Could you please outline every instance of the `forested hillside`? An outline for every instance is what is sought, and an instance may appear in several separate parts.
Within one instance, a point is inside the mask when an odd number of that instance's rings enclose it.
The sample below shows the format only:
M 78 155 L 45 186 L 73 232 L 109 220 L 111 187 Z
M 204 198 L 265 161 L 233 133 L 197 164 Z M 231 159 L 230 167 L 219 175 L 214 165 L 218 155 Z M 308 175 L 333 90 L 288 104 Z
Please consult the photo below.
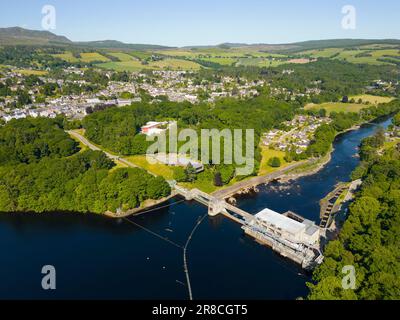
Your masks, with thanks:
M 311 291 L 308 299 L 361 299 L 365 300 L 386 299 L 400 299 L 400 242 L 399 238 L 400 230 L 400 150 L 399 146 L 389 149 L 382 156 L 378 151 L 382 148 L 384 140 L 382 132 L 378 132 L 376 136 L 365 140 L 361 147 L 362 162 L 359 168 L 353 174 L 354 179 L 362 177 L 363 181 L 362 187 L 350 209 L 348 218 L 341 231 L 338 240 L 330 242 L 325 251 L 325 259 L 322 265 L 313 273 L 314 284 L 310 284 Z M 356 271 L 356 290 L 343 290 L 342 285 L 342 278 L 346 275 L 342 274 L 342 268 L 347 265 L 354 266 Z
M 115 212 L 119 209 L 126 210 L 138 207 L 145 199 L 158 199 L 170 195 L 170 188 L 167 182 L 162 178 L 156 178 L 141 169 L 120 169 L 110 170 L 116 165 L 101 152 L 87 151 L 78 153 L 77 143 L 68 136 L 63 130 L 62 121 L 46 119 L 28 119 L 10 122 L 0 129 L 1 164 L 0 169 L 0 212 L 44 212 L 61 211 L 103 213 L 107 211 Z

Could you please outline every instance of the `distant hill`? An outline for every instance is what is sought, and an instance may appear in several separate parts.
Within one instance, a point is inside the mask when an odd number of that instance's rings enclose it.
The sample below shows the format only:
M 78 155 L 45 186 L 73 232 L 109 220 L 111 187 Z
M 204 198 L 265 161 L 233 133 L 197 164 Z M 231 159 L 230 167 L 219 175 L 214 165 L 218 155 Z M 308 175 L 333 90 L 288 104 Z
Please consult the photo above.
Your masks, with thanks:
M 120 49 L 143 50 L 156 50 L 171 49 L 172 47 L 163 46 L 159 45 L 139 44 L 127 44 L 119 41 L 111 40 L 103 40 L 105 41 L 101 41 L 79 42 L 74 42 L 74 44 L 79 46 L 86 47 L 94 48 L 115 49 Z
M 59 36 L 52 33 L 48 31 L 44 31 L 30 30 L 18 27 L 13 27 L 9 28 L 0 28 L 0 44 L 5 45 L 35 45 L 58 44 L 71 44 L 72 42 L 67 38 L 63 36 Z
M 136 50 L 140 51 L 145 50 L 157 50 L 172 49 L 173 47 L 159 45 L 141 44 L 129 44 L 114 40 L 79 42 L 73 42 L 66 37 L 57 35 L 47 31 L 30 30 L 18 27 L 12 27 L 10 28 L 0 28 L 0 45 L 50 45 L 73 46 L 88 48 L 103 49 L 115 49 Z M 337 48 L 353 47 L 372 44 L 381 44 L 400 45 L 400 40 L 394 39 L 377 40 L 369 39 L 333 39 L 329 40 L 316 40 L 285 44 L 265 44 L 261 43 L 257 44 L 235 43 L 224 43 L 217 45 L 204 45 L 183 47 L 183 48 L 197 50 L 213 48 L 228 49 L 244 48 L 261 51 L 290 53 L 314 49 Z
M 396 39 L 332 39 L 330 40 L 317 40 L 301 42 L 290 44 L 294 46 L 292 49 L 297 51 L 298 50 L 324 49 L 325 48 L 339 48 L 354 47 L 375 44 L 398 45 L 400 45 L 400 40 Z

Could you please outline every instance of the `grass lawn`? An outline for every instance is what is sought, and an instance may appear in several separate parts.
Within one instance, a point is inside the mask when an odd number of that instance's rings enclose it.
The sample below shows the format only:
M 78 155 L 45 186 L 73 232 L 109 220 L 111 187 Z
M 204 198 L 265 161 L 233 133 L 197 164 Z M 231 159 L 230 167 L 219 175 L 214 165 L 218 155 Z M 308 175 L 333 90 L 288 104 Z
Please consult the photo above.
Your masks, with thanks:
M 95 61 L 100 61 L 105 62 L 110 61 L 109 59 L 100 54 L 96 52 L 91 52 L 93 53 L 82 53 L 80 54 L 81 56 L 80 60 L 81 62 L 85 62 L 89 63 Z
M 149 64 L 149 68 L 169 69 L 176 70 L 198 70 L 200 69 L 200 65 L 194 62 L 185 60 L 175 59 L 167 59 L 159 61 L 153 62 Z
M 283 168 L 288 165 L 290 164 L 286 162 L 284 158 L 285 156 L 285 152 L 277 150 L 274 150 L 264 146 L 261 147 L 262 151 L 262 158 L 260 166 L 259 175 L 265 175 L 273 172 Z M 273 168 L 268 165 L 268 161 L 274 157 L 278 157 L 281 161 L 281 167 L 277 168 Z
M 117 58 L 122 62 L 127 61 L 131 61 L 136 59 L 138 59 L 133 57 L 133 56 L 126 53 L 118 52 L 108 52 L 109 55 Z
M 110 62 L 98 64 L 95 66 L 101 67 L 99 68 L 110 69 L 116 71 L 126 71 L 130 72 L 139 71 L 147 68 L 149 66 L 142 65 L 140 61 L 132 60 L 128 61 L 116 62 Z
M 33 75 L 40 76 L 47 75 L 48 73 L 47 71 L 41 70 L 37 70 L 23 69 L 19 69 L 15 71 L 24 75 Z
M 212 57 L 214 58 L 200 58 L 201 60 L 210 62 L 217 63 L 223 65 L 231 65 L 237 62 L 238 60 L 234 58 L 218 58 Z
M 116 71 L 139 71 L 145 69 L 153 69 L 158 70 L 162 69 L 181 70 L 200 70 L 200 65 L 195 62 L 177 59 L 166 59 L 160 61 L 152 62 L 146 65 L 144 65 L 139 61 L 132 60 L 128 61 L 118 62 L 110 62 L 98 64 L 97 66 L 102 68 L 115 70 Z
M 106 62 L 110 60 L 97 52 L 83 53 L 80 54 L 81 58 L 77 58 L 73 56 L 72 52 L 64 52 L 66 53 L 58 54 L 54 54 L 53 56 L 61 59 L 71 63 L 84 62 L 89 63 L 95 61 L 101 61 Z
M 350 99 L 355 99 L 353 100 L 358 101 L 360 98 L 363 102 L 364 103 L 368 102 L 371 104 L 375 105 L 383 103 L 388 103 L 394 100 L 394 98 L 390 97 L 385 97 L 370 95 L 364 94 L 366 95 L 361 95 L 351 96 Z
M 362 109 L 370 107 L 369 105 L 361 104 L 356 104 L 346 103 L 336 102 L 338 103 L 328 102 L 330 103 L 315 104 L 311 103 L 306 105 L 305 108 L 307 110 L 313 109 L 316 110 L 325 109 L 327 112 L 329 114 L 333 112 L 342 112 L 346 113 L 353 112 L 357 113 Z
M 58 54 L 54 54 L 53 56 L 57 58 L 59 58 L 68 62 L 73 63 L 79 62 L 79 59 L 73 56 L 71 52 L 64 52 L 66 53 Z
M 123 157 L 130 162 L 158 176 L 162 176 L 163 177 L 167 180 L 173 180 L 173 172 L 174 174 L 173 168 L 160 163 L 152 164 L 150 164 L 147 160 L 145 155 L 138 155 L 136 156 L 135 156 Z

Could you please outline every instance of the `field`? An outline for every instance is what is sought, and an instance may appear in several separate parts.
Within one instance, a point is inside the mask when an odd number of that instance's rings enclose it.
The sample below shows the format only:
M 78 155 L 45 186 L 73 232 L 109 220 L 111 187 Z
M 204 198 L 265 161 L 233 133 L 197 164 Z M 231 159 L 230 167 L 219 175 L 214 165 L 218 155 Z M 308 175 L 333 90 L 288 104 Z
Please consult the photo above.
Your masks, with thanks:
M 164 60 L 158 61 L 150 63 L 149 66 L 151 69 L 156 68 L 162 69 L 183 70 L 198 70 L 200 69 L 200 65 L 194 62 L 190 61 L 183 60 L 177 59 L 166 59 Z
M 263 146 L 261 147 L 262 151 L 262 159 L 261 161 L 259 175 L 265 175 L 271 173 L 280 169 L 288 165 L 284 158 L 285 156 L 285 152 L 277 150 L 270 149 L 267 147 Z M 281 167 L 279 168 L 273 168 L 268 165 L 268 161 L 274 157 L 278 157 L 281 161 Z
M 47 74 L 49 72 L 42 70 L 37 70 L 23 69 L 22 69 L 15 70 L 15 71 L 22 74 L 23 75 L 31 75 L 42 76 Z
M 383 47 L 377 46 L 362 47 L 351 50 L 346 50 L 339 48 L 332 48 L 317 50 L 311 50 L 300 53 L 315 58 L 330 58 L 337 59 L 345 61 L 352 63 L 363 64 L 380 65 L 391 64 L 390 62 L 380 61 L 377 59 L 385 58 L 385 56 L 391 56 L 395 60 L 400 60 L 400 52 L 398 48 L 388 49 L 387 50 L 387 46 Z M 358 56 L 363 55 L 365 56 Z
M 369 105 L 363 104 L 356 104 L 336 102 L 327 102 L 329 103 L 315 104 L 311 103 L 306 105 L 304 109 L 309 110 L 313 109 L 316 110 L 325 109 L 327 112 L 329 114 L 333 112 L 341 112 L 348 113 L 352 112 L 357 113 L 361 110 L 369 107 Z
M 361 99 L 363 103 L 369 103 L 375 105 L 383 103 L 388 103 L 394 100 L 394 98 L 390 97 L 385 97 L 370 95 L 368 95 L 364 94 L 366 95 L 361 95 L 351 96 L 350 99 L 355 99 L 353 100 L 357 101 L 360 99 Z
M 147 66 L 143 65 L 140 61 L 134 60 L 129 60 L 131 61 L 115 62 L 109 62 L 96 65 L 101 68 L 114 70 L 115 71 L 125 71 L 132 72 L 139 71 L 143 69 L 146 69 Z
M 173 180 L 173 172 L 174 174 L 173 168 L 160 163 L 152 164 L 150 164 L 147 160 L 145 155 L 137 155 L 139 156 L 135 156 L 125 157 L 125 159 L 134 164 L 156 175 L 161 176 L 168 180 Z
M 111 69 L 117 71 L 127 71 L 131 72 L 138 71 L 145 69 L 151 69 L 158 70 L 162 69 L 179 70 L 199 70 L 201 66 L 195 62 L 183 60 L 175 59 L 166 59 L 164 60 L 153 62 L 148 63 L 150 64 L 143 65 L 140 61 L 134 60 L 119 62 L 110 62 L 99 64 L 96 66 L 106 69 Z
M 61 59 L 71 63 L 76 63 L 81 62 L 88 63 L 96 61 L 100 61 L 105 62 L 109 61 L 109 59 L 96 52 L 84 53 L 80 54 L 81 58 L 77 58 L 71 53 L 73 52 L 64 52 L 66 53 L 58 54 L 54 54 L 53 56 Z
M 133 56 L 126 53 L 118 52 L 108 52 L 108 55 L 110 55 L 117 58 L 122 62 L 135 60 L 136 58 L 133 57 Z
M 109 61 L 109 59 L 100 54 L 96 52 L 91 52 L 93 53 L 81 53 L 81 58 L 79 59 L 81 62 L 85 62 L 88 63 L 96 61 L 100 61 L 104 62 Z

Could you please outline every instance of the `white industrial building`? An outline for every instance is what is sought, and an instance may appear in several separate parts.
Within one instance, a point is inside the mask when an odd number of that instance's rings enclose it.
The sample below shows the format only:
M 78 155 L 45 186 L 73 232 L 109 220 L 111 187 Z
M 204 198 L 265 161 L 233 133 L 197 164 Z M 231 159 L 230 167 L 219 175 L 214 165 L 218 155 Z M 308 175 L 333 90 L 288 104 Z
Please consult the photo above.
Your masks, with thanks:
M 320 236 L 319 227 L 315 225 L 315 223 L 309 220 L 300 217 L 290 212 L 283 215 L 269 209 L 265 209 L 255 215 L 258 223 L 260 224 L 270 233 L 288 241 L 296 243 L 303 243 L 312 246 L 318 243 Z

